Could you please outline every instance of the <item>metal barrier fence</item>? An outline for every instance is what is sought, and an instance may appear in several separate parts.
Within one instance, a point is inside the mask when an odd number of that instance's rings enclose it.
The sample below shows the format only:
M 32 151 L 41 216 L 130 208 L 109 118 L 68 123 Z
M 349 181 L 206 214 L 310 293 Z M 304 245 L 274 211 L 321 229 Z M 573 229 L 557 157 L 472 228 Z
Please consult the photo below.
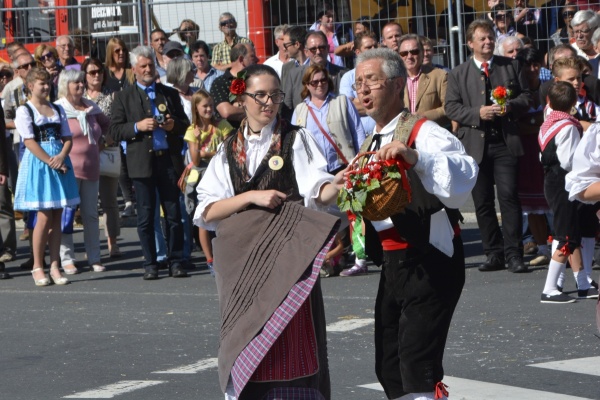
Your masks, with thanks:
M 0 50 L 6 46 L 8 31 L 15 40 L 30 44 L 54 41 L 56 37 L 67 32 L 75 39 L 78 54 L 85 56 L 90 55 L 103 59 L 106 42 L 111 36 L 119 36 L 131 47 L 148 42 L 150 31 L 158 26 L 170 34 L 172 40 L 180 40 L 177 30 L 182 20 L 191 19 L 200 26 L 198 37 L 210 44 L 221 42 L 224 38 L 218 27 L 219 15 L 224 12 L 232 12 L 238 23 L 237 33 L 242 36 L 264 34 L 266 53 L 276 53 L 272 31 L 281 24 L 312 26 L 323 7 L 323 0 L 261 0 L 267 26 L 256 26 L 248 3 L 256 4 L 256 0 L 156 0 L 121 2 L 114 0 L 13 0 L 13 8 L 0 8 L 3 17 L 4 29 L 0 29 Z M 447 66 L 453 66 L 465 60 L 469 54 L 464 37 L 467 26 L 475 18 L 490 18 L 489 10 L 498 0 L 337 0 L 330 2 L 339 28 L 338 32 L 341 43 L 352 40 L 353 22 L 364 18 L 364 23 L 377 33 L 389 21 L 399 21 L 405 33 L 412 32 L 432 38 L 438 62 Z M 532 39 L 535 46 L 545 51 L 556 43 L 569 41 L 571 32 L 564 28 L 575 10 L 587 8 L 598 9 L 600 0 L 579 0 L 565 7 L 563 0 L 508 0 L 507 22 L 517 19 L 513 29 Z

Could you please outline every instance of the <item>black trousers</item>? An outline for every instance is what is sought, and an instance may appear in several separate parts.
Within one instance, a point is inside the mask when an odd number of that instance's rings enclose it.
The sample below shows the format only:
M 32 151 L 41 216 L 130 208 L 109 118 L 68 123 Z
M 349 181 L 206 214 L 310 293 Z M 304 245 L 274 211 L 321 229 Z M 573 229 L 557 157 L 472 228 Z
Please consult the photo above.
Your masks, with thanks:
M 154 225 L 154 218 L 156 207 L 156 195 L 157 189 L 164 212 L 167 227 L 166 234 L 169 264 L 180 264 L 183 254 L 183 226 L 181 220 L 179 197 L 180 191 L 177 186 L 177 178 L 169 153 L 161 156 L 154 156 L 153 165 L 153 176 L 148 178 L 132 178 L 135 190 L 137 217 L 137 229 L 144 259 L 144 268 L 157 267 Z
M 553 169 L 546 171 L 544 179 L 544 192 L 547 202 L 553 213 L 553 222 L 554 232 L 553 239 L 558 242 L 557 248 L 561 249 L 566 243 L 571 253 L 581 245 L 581 230 L 579 224 L 582 215 L 579 210 L 586 206 L 578 201 L 572 202 L 568 200 L 569 194 L 565 189 L 565 181 L 566 171 Z M 597 219 L 592 213 L 593 218 Z
M 472 191 L 473 200 L 476 211 L 476 216 L 482 239 L 484 254 L 488 256 L 495 255 L 501 260 L 507 260 L 514 256 L 522 256 L 523 247 L 521 239 L 523 232 L 522 210 L 517 189 L 518 165 L 518 158 L 512 155 L 504 143 L 486 144 L 486 146 L 476 183 Z M 502 220 L 502 230 L 500 227 L 496 213 L 494 183 L 496 187 Z
M 465 268 L 463 246 L 461 237 L 454 237 L 454 256 L 450 258 L 433 248 L 425 254 L 414 248 L 403 250 L 384 252 L 384 260 L 375 307 L 375 330 L 376 374 L 388 398 L 398 398 L 408 393 L 433 392 L 436 384 L 443 379 L 442 358 L 453 313 L 460 297 L 465 280 Z

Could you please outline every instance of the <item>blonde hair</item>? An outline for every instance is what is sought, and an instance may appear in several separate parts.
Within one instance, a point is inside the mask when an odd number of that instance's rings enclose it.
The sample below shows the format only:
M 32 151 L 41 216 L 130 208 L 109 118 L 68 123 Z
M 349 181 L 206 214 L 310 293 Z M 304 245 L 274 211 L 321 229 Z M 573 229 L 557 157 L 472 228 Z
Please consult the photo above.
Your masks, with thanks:
M 576 58 L 567 57 L 569 58 L 562 58 L 555 60 L 552 66 L 552 75 L 555 77 L 560 77 L 563 71 L 567 69 L 572 69 L 578 71 L 581 75 L 582 71 L 581 64 Z
M 193 94 L 191 102 L 192 104 L 192 126 L 199 126 L 201 119 L 197 109 L 198 104 L 205 99 L 209 99 L 213 101 L 213 107 L 214 109 L 214 100 L 210 93 L 204 89 L 202 89 Z M 217 127 L 218 121 L 216 115 L 213 109 L 213 116 L 211 118 L 211 124 Z

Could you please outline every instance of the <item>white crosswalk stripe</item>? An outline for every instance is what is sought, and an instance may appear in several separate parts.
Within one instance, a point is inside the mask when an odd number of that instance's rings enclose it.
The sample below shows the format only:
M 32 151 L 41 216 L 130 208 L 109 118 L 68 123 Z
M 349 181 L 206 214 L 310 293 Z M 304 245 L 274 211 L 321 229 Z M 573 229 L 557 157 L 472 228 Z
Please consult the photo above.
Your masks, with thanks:
M 200 372 L 209 369 L 217 367 L 218 359 L 216 358 L 209 358 L 204 360 L 200 360 L 199 362 L 167 370 L 151 372 L 154 374 L 192 374 Z
M 76 393 L 71 395 L 65 396 L 62 398 L 83 399 L 107 399 L 140 389 L 164 383 L 164 381 L 151 381 L 147 380 L 141 381 L 128 380 L 126 381 L 122 381 L 83 392 Z
M 600 357 L 589 357 L 585 358 L 573 359 L 566 360 L 532 364 L 527 366 L 574 373 L 591 375 L 596 376 L 600 376 Z
M 351 319 L 344 319 L 330 324 L 326 327 L 327 332 L 345 332 L 357 329 L 364 327 L 374 323 L 374 319 L 370 318 L 365 319 L 357 318 L 353 318 Z
M 453 377 L 449 376 L 445 376 L 443 381 L 448 387 L 450 399 L 455 400 L 508 400 L 530 400 L 534 399 L 553 400 L 594 400 L 591 399 L 548 392 L 505 385 L 466 379 Z M 372 383 L 374 384 L 359 385 L 359 387 L 372 390 L 383 391 L 383 389 L 379 383 Z

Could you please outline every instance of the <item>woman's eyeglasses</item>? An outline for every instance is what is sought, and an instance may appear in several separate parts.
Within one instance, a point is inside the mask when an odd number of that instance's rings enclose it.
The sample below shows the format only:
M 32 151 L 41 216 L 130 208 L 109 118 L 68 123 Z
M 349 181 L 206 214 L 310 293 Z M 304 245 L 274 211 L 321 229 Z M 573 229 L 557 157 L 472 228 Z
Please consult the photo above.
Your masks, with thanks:
M 49 53 L 43 54 L 40 57 L 40 61 L 43 62 L 53 60 L 55 58 L 53 54 L 50 51 Z
M 315 88 L 320 84 L 324 85 L 328 84 L 328 79 L 326 78 L 321 78 L 323 79 L 313 80 L 307 83 L 309 84 L 309 85 Z
M 270 94 L 264 93 L 253 93 L 245 92 L 244 94 L 248 95 L 255 100 L 256 104 L 263 105 L 267 104 L 270 98 L 274 104 L 280 104 L 284 101 L 285 93 L 283 92 L 279 92 Z
M 562 13 L 562 17 L 565 18 L 574 17 L 574 16 L 576 12 L 577 11 L 566 11 Z
M 91 76 L 97 76 L 103 73 L 103 71 L 102 71 L 98 69 L 98 70 L 87 71 L 87 74 Z
M 118 48 L 113 50 L 115 54 L 116 53 L 119 54 L 124 52 L 126 51 L 122 48 Z

